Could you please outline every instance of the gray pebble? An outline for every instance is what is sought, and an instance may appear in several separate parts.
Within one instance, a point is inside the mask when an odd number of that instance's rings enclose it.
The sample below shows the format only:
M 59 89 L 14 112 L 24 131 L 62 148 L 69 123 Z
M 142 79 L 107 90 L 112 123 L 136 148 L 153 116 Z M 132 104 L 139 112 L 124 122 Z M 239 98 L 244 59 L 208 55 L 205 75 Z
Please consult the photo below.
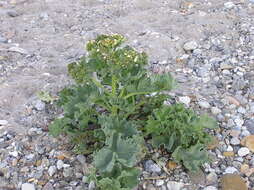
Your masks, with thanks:
M 159 173 L 161 172 L 161 168 L 155 163 L 151 160 L 149 160 L 145 162 L 145 170 L 152 173 L 152 172 Z
M 239 145 L 240 144 L 240 140 L 238 138 L 234 137 L 230 140 L 230 143 L 233 145 Z

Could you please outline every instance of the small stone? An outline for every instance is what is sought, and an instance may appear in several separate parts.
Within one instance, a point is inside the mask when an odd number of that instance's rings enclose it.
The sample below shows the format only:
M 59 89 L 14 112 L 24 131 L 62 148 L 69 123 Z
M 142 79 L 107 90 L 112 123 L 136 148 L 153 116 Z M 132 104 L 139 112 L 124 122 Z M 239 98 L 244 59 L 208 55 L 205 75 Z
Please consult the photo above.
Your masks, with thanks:
M 161 172 L 161 168 L 151 160 L 149 160 L 145 162 L 145 170 L 152 173 L 152 172 L 159 173 Z
M 7 39 L 0 35 L 0 43 L 7 43 L 9 41 Z
M 198 103 L 201 108 L 206 108 L 206 109 L 210 108 L 210 104 L 206 101 L 199 101 Z
M 244 123 L 244 121 L 240 118 L 238 118 L 234 120 L 236 125 L 238 126 L 242 126 Z
M 167 169 L 169 170 L 173 170 L 177 167 L 177 163 L 173 161 L 169 161 L 167 164 Z
M 50 166 L 48 170 L 48 172 L 49 176 L 53 176 L 56 172 L 56 167 L 54 166 Z
M 187 51 L 191 51 L 197 49 L 198 45 L 196 41 L 188 41 L 190 42 L 186 42 L 183 47 L 184 50 Z
M 237 109 L 238 113 L 245 114 L 246 113 L 246 109 L 242 108 L 244 107 L 240 107 Z
M 218 179 L 218 177 L 216 173 L 214 172 L 210 172 L 212 173 L 209 173 L 206 177 L 207 184 L 210 185 L 217 183 Z
M 233 104 L 237 106 L 240 106 L 240 102 L 235 98 L 231 96 L 228 96 L 226 97 L 230 104 Z
M 250 151 L 254 152 L 254 135 L 249 135 L 251 136 L 247 136 L 242 139 L 241 144 L 242 145 L 247 147 Z
M 244 147 L 240 148 L 238 151 L 238 155 L 242 157 L 247 155 L 251 152 L 250 151 L 248 148 Z
M 231 152 L 234 150 L 232 146 L 229 145 L 226 150 L 226 151 Z
M 212 107 L 211 110 L 211 112 L 215 115 L 219 114 L 220 112 L 221 114 L 221 110 L 220 109 L 216 107 Z
M 220 69 L 223 70 L 229 70 L 235 68 L 233 66 L 223 62 L 223 63 L 220 64 Z
M 223 190 L 248 190 L 247 186 L 244 181 L 239 175 L 235 174 L 227 174 L 223 176 L 222 177 L 221 181 L 222 189 Z
M 86 163 L 86 159 L 85 156 L 81 155 L 77 155 L 77 157 L 76 157 L 79 162 L 83 165 L 87 164 Z
M 65 168 L 64 167 L 63 174 L 64 177 L 69 177 L 73 175 L 73 169 L 69 167 Z
M 35 188 L 34 184 L 28 183 L 24 183 L 23 185 L 22 183 L 21 190 L 35 190 Z
M 16 17 L 20 15 L 16 12 L 18 11 L 12 10 L 11 10 L 7 12 L 8 16 L 12 17 Z
M 238 138 L 234 137 L 230 140 L 230 143 L 233 145 L 239 145 L 240 144 L 240 140 Z
M 246 120 L 244 123 L 244 124 L 248 130 L 251 134 L 254 134 L 254 119 L 248 119 L 250 120 Z
M 61 160 L 58 160 L 57 163 L 57 169 L 59 170 L 63 168 L 64 164 L 65 163 Z
M 12 151 L 14 152 L 9 152 L 10 155 L 16 158 L 18 157 L 18 152 L 16 151 Z
M 8 121 L 6 120 L 0 120 L 0 126 L 4 126 L 8 124 Z
M 203 189 L 204 190 L 218 190 L 216 187 L 212 186 L 208 186 Z
M 36 100 L 35 107 L 38 111 L 41 111 L 45 109 L 45 103 L 40 100 L 38 100 L 37 102 Z
M 174 181 L 168 181 L 167 186 L 168 189 L 173 190 L 182 190 L 182 189 L 185 185 L 183 183 Z
M 224 7 L 227 9 L 231 9 L 235 7 L 235 4 L 232 2 L 226 2 L 225 4 L 224 2 Z
M 191 99 L 187 96 L 182 96 L 184 97 L 179 97 L 179 101 L 184 104 L 188 106 L 190 103 Z
M 232 151 L 225 151 L 227 152 L 223 152 L 223 156 L 228 157 L 233 157 L 234 156 L 234 152 Z
M 241 132 L 238 130 L 231 130 L 229 131 L 231 136 L 234 137 L 239 137 L 239 136 Z
M 18 47 L 12 47 L 7 50 L 11 52 L 16 52 L 22 54 L 29 54 L 28 51 L 22 48 Z
M 225 171 L 225 174 L 231 174 L 239 172 L 238 171 L 236 168 L 232 167 L 227 167 Z
M 42 190 L 54 190 L 54 189 L 53 185 L 49 182 L 47 183 L 43 186 Z
M 164 180 L 156 180 L 156 186 L 162 186 L 164 184 Z

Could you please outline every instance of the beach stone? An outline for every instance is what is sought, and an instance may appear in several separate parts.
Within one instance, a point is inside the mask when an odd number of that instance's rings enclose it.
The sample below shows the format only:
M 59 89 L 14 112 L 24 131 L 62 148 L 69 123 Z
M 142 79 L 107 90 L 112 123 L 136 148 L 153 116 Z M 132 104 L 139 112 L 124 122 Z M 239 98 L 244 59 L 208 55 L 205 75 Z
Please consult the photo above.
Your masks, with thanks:
M 244 147 L 240 148 L 238 151 L 238 155 L 242 157 L 247 155 L 251 152 L 250 151 L 248 148 Z
M 184 50 L 187 51 L 191 51 L 197 48 L 198 46 L 197 42 L 195 41 L 189 41 L 185 43 L 183 47 Z
M 34 184 L 28 183 L 24 183 L 23 185 L 22 183 L 21 190 L 35 190 L 35 188 Z
M 222 176 L 221 180 L 222 190 L 247 190 L 247 186 L 242 178 L 237 174 L 224 174 L 226 175 Z
M 250 151 L 254 152 L 254 135 L 249 135 L 251 136 L 247 136 L 242 139 L 241 144 L 242 145 L 247 147 Z

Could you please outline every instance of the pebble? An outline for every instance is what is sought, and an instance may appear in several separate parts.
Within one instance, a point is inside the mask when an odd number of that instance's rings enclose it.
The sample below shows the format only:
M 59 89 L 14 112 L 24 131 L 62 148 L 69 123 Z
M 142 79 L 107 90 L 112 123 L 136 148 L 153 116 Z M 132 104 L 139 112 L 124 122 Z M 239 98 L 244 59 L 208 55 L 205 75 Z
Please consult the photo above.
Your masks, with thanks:
M 164 184 L 164 180 L 156 180 L 156 186 L 162 186 Z
M 0 35 L 0 43 L 7 43 L 9 41 L 7 39 Z
M 182 189 L 185 185 L 183 183 L 174 181 L 168 181 L 167 186 L 168 189 L 173 190 L 182 190 Z
M 22 183 L 21 190 L 35 190 L 35 188 L 34 184 L 28 183 L 24 183 L 23 185 Z
M 225 4 L 224 2 L 224 7 L 228 9 L 231 9 L 235 7 L 235 4 L 232 2 L 226 2 Z
M 198 46 L 197 42 L 195 41 L 189 41 L 185 43 L 183 47 L 184 50 L 186 51 L 190 51 L 195 50 Z
M 206 177 L 207 184 L 210 185 L 214 184 L 218 181 L 218 177 L 216 173 L 214 172 L 210 172 L 212 173 L 209 173 Z
M 239 171 L 234 167 L 227 167 L 225 170 L 224 174 L 225 172 L 225 174 L 230 173 L 231 174 L 236 173 Z
M 242 157 L 247 155 L 251 152 L 250 151 L 248 148 L 244 147 L 240 148 L 238 151 L 238 155 Z
M 38 100 L 37 102 L 36 100 L 35 107 L 38 111 L 41 111 L 45 109 L 45 103 L 40 100 Z
M 77 157 L 76 157 L 79 162 L 83 165 L 87 164 L 86 163 L 86 159 L 85 156 L 81 155 L 77 155 Z
M 8 51 L 15 52 L 22 54 L 29 54 L 28 51 L 22 48 L 18 47 L 10 47 L 8 50 Z
M 12 17 L 16 17 L 19 16 L 18 12 L 14 10 L 11 10 L 7 11 L 8 16 Z
M 152 172 L 159 173 L 161 172 L 161 168 L 151 160 L 149 160 L 145 162 L 145 169 L 147 172 L 151 172 L 152 174 Z
M 58 160 L 57 163 L 57 169 L 59 170 L 63 168 L 64 164 L 65 163 L 61 160 Z
M 17 151 L 12 151 L 14 152 L 9 152 L 10 155 L 16 158 L 17 158 L 19 154 L 18 153 Z
M 52 184 L 52 183 L 49 182 L 45 185 L 44 186 L 42 189 L 43 190 L 54 190 L 54 188 Z
M 56 172 L 57 170 L 55 166 L 50 166 L 48 170 L 48 172 L 49 176 L 53 176 Z
M 216 187 L 212 186 L 208 186 L 203 189 L 204 190 L 218 190 Z
M 8 121 L 6 120 L 0 120 L 0 127 L 1 125 L 4 126 L 8 124 Z
M 221 110 L 220 109 L 216 107 L 212 107 L 211 110 L 211 112 L 215 115 L 219 114 L 220 112 L 221 114 Z
M 236 125 L 238 126 L 242 126 L 244 123 L 244 121 L 242 119 L 238 118 L 234 120 Z
M 248 189 L 243 179 L 237 174 L 227 174 L 223 176 L 222 176 L 221 180 L 222 190 L 246 190 Z
M 199 101 L 198 103 L 201 108 L 205 108 L 206 109 L 210 108 L 210 104 L 206 101 Z
M 63 173 L 64 178 L 65 177 L 69 177 L 73 175 L 73 169 L 70 167 L 66 167 L 68 168 L 64 168 Z
M 230 143 L 233 145 L 239 145 L 240 144 L 240 140 L 238 138 L 234 137 L 230 140 Z
M 190 103 L 191 99 L 187 96 L 181 96 L 183 97 L 179 97 L 179 101 L 184 104 L 188 106 Z

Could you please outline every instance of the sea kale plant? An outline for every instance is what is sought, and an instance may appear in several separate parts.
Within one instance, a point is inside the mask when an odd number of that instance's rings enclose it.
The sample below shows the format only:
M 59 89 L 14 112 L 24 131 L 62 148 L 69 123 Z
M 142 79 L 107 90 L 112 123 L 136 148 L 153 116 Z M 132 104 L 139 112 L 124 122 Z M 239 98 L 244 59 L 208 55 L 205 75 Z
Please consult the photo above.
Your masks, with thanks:
M 69 136 L 71 141 L 74 145 L 75 150 L 84 154 L 92 154 L 94 159 L 93 163 L 94 169 L 90 176 L 91 180 L 95 181 L 97 188 L 101 190 L 130 190 L 137 186 L 140 172 L 137 165 L 146 153 L 146 140 L 152 139 L 153 144 L 155 148 L 165 148 L 169 153 L 173 153 L 173 158 L 177 161 L 182 162 L 187 169 L 195 170 L 201 166 L 208 158 L 206 151 L 206 145 L 210 139 L 209 135 L 203 130 L 206 128 L 212 128 L 216 125 L 210 118 L 200 116 L 178 104 L 170 106 L 163 104 L 169 97 L 163 93 L 170 90 L 175 86 L 175 82 L 169 73 L 159 74 L 153 74 L 147 70 L 148 62 L 146 53 L 140 53 L 131 47 L 123 45 L 125 38 L 120 35 L 100 35 L 94 40 L 88 42 L 87 47 L 88 54 L 77 61 L 68 65 L 68 73 L 74 79 L 75 84 L 62 90 L 59 95 L 58 104 L 63 110 L 64 116 L 54 120 L 49 127 L 50 133 L 55 136 L 62 134 Z

